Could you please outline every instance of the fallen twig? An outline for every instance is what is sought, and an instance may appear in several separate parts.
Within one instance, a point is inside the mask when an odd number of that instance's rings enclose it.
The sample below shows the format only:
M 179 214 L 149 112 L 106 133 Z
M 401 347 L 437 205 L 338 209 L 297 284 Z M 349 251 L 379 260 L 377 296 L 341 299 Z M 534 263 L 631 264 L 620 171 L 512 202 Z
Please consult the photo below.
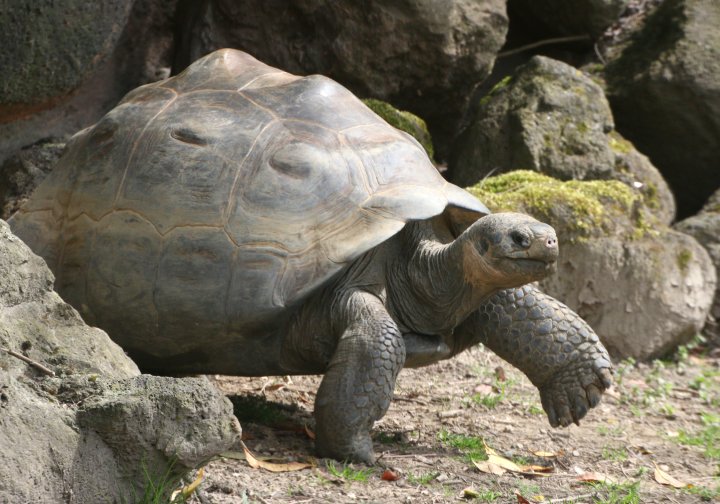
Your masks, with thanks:
M 456 410 L 449 410 L 440 412 L 437 414 L 439 418 L 443 419 L 447 419 L 456 417 L 461 416 L 464 412 L 465 411 L 458 409 L 454 409 Z
M 43 365 L 23 355 L 7 348 L 2 348 L 6 353 L 23 361 L 47 375 L 53 377 L 55 376 L 55 372 Z
M 583 499 L 593 497 L 593 493 L 571 496 L 561 498 L 551 499 L 548 503 L 555 504 L 567 502 L 575 502 L 580 499 Z
M 547 45 L 580 41 L 592 39 L 589 35 L 576 35 L 574 36 L 568 36 L 555 38 L 551 38 L 538 41 L 512 49 L 501 52 L 497 55 L 497 58 L 502 58 L 531 49 Z

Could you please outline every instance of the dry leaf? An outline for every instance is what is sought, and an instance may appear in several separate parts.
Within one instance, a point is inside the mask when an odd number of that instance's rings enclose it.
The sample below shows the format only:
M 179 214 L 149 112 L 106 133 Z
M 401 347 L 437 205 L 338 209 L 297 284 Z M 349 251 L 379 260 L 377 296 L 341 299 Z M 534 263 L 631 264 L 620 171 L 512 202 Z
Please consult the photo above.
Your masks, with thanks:
M 564 451 L 561 450 L 557 452 L 541 451 L 535 451 L 531 452 L 533 455 L 538 457 L 545 458 L 557 458 L 564 455 Z
M 467 499 L 475 499 L 480 497 L 480 494 L 474 488 L 470 487 L 466 487 L 463 491 L 463 497 Z
M 605 483 L 614 484 L 618 482 L 612 478 L 604 474 L 590 471 L 592 472 L 585 472 L 579 475 L 577 478 L 578 481 L 589 483 Z
M 661 469 L 654 462 L 655 468 L 654 475 L 655 481 L 663 485 L 671 486 L 675 488 L 681 488 L 692 487 L 692 485 L 684 483 L 678 480 Z
M 389 469 L 386 469 L 383 473 L 381 477 L 382 480 L 387 481 L 395 481 L 399 479 L 399 476 L 393 471 Z
M 527 499 L 520 494 L 519 493 L 515 493 L 516 496 L 518 504 L 532 504 Z
M 291 472 L 311 468 L 312 464 L 305 462 L 297 462 L 277 463 L 269 462 L 256 458 L 242 442 L 242 447 L 244 452 L 245 458 L 250 466 L 253 468 L 261 468 L 273 472 Z
M 498 467 L 507 471 L 533 476 L 534 475 L 545 475 L 543 474 L 536 474 L 551 472 L 554 470 L 552 466 L 526 465 L 520 465 L 499 455 L 491 448 L 485 444 L 485 450 L 488 456 L 488 461 L 487 459 L 488 466 L 477 466 L 483 462 L 477 463 L 473 462 L 479 470 L 486 472 L 490 472 L 493 474 L 503 474 L 491 471 L 495 470 L 493 466 Z M 489 471 L 483 470 L 486 468 L 491 470 Z
M 497 475 L 504 475 L 507 471 L 501 467 L 487 461 L 482 461 L 478 462 L 473 460 L 473 463 L 477 469 L 484 473 L 492 474 Z
M 202 481 L 204 476 L 204 467 L 201 467 L 198 471 L 196 478 L 189 485 L 185 486 L 182 490 L 182 494 L 185 499 L 189 498 L 198 487 Z
M 170 498 L 170 502 L 174 502 L 181 493 L 182 497 L 186 500 L 193 494 L 202 481 L 204 476 L 204 467 L 201 467 L 198 471 L 195 479 L 190 484 L 183 487 L 177 490 L 172 493 Z
M 642 446 L 633 447 L 633 449 L 637 451 L 639 453 L 645 455 L 649 455 L 654 453 L 650 450 Z
M 307 435 L 309 439 L 314 440 L 316 439 L 316 435 L 306 424 L 304 427 L 304 431 L 306 435 Z
M 479 384 L 473 389 L 474 393 L 484 395 L 489 395 L 494 393 L 495 392 L 492 386 L 488 384 Z

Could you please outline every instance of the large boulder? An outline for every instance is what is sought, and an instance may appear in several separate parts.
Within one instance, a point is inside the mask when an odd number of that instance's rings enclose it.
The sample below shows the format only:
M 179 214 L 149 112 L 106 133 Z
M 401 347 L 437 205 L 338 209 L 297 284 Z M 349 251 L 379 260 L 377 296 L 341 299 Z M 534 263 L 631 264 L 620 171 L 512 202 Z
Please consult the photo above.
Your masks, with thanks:
M 503 45 L 508 24 L 504 0 L 373 0 L 362 2 L 351 0 L 298 0 L 291 2 L 280 0 L 184 0 L 178 18 L 180 35 L 178 51 L 173 71 L 177 72 L 198 58 L 216 49 L 230 47 L 241 49 L 268 64 L 298 74 L 321 73 L 338 81 L 360 96 L 382 99 L 400 108 L 414 112 L 427 121 L 434 138 L 441 149 L 451 136 L 472 88 L 490 73 L 496 54 Z
M 79 0 L 64 0 L 60 1 L 44 0 L 24 1 L 20 0 L 0 10 L 0 24 L 3 28 L 0 32 L 0 66 L 3 70 L 0 74 L 0 121 L 5 122 L 15 117 L 20 117 L 47 107 L 61 99 L 80 86 L 112 52 L 129 15 L 133 0 L 111 0 L 100 2 L 87 2 Z
M 614 129 L 613 117 L 602 88 L 593 79 L 571 66 L 546 57 L 536 56 L 499 84 L 476 105 L 471 121 L 455 143 L 450 160 L 448 179 L 461 186 L 472 185 L 490 174 L 522 169 L 540 172 L 562 180 L 619 180 L 632 187 L 639 188 L 651 210 L 666 224 L 672 222 L 675 212 L 674 198 L 667 184 L 650 162 Z
M 546 38 L 567 35 L 586 35 L 596 39 L 605 29 L 616 21 L 628 4 L 630 0 L 508 0 L 508 10 L 514 22 L 521 24 L 525 30 Z
M 715 0 L 665 0 L 648 19 L 644 27 L 616 60 L 610 62 L 606 68 L 609 99 L 620 131 L 644 152 L 660 170 L 676 194 L 681 218 L 695 214 L 713 191 L 720 186 L 720 29 L 720 3 Z
M 0 10 L 0 23 L 3 27 L 0 37 L 0 90 L 0 162 L 24 148 L 49 137 L 62 137 L 92 124 L 117 103 L 124 94 L 139 85 L 165 77 L 169 74 L 173 42 L 173 24 L 176 0 L 112 0 L 88 3 L 75 0 L 37 1 L 22 0 L 15 2 L 5 2 Z
M 79 315 L 52 290 L 53 277 L 43 260 L 36 256 L 0 220 L 0 447 L 0 501 L 4 503 L 44 503 L 71 502 L 93 504 L 100 502 L 129 502 L 142 495 L 148 478 L 168 476 L 172 484 L 184 473 L 234 444 L 240 435 L 230 402 L 204 379 L 178 379 L 141 375 L 137 367 L 105 333 L 84 324 Z
M 8 219 L 10 215 L 14 213 L 51 170 L 64 151 L 66 139 L 49 138 L 41 140 L 20 150 L 0 164 L 0 219 Z
M 705 247 L 713 261 L 718 277 L 720 277 L 720 189 L 718 189 L 710 198 L 698 214 L 683 220 L 675 224 L 674 228 L 682 232 L 692 236 Z M 711 313 L 716 320 L 720 321 L 720 284 L 716 291 Z
M 639 360 L 647 360 L 662 356 L 690 340 L 703 326 L 711 306 L 716 284 L 715 269 L 705 249 L 693 238 L 656 222 L 643 203 L 641 195 L 619 181 L 560 181 L 531 171 L 520 171 L 489 178 L 469 189 L 494 210 L 524 211 L 556 227 L 561 245 L 557 274 L 541 282 L 541 288 L 564 302 L 583 317 L 596 331 L 612 355 L 619 358 L 632 357 Z

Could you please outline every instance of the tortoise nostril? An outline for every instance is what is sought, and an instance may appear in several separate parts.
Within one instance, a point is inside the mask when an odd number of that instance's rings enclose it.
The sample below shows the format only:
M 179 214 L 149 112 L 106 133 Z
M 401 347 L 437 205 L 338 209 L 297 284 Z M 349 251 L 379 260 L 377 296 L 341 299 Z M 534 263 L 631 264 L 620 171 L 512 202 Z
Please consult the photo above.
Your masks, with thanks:
M 549 248 L 556 247 L 557 245 L 557 238 L 553 237 L 549 237 L 546 241 L 546 246 Z

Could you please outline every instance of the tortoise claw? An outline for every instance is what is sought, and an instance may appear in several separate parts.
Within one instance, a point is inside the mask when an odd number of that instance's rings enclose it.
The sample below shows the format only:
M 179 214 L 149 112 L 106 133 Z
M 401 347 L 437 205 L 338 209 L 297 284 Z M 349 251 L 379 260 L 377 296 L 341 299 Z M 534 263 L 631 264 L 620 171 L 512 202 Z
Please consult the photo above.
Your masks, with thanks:
M 612 373 L 609 367 L 589 369 L 584 365 L 578 368 L 572 368 L 564 369 L 554 375 L 548 383 L 540 389 L 542 405 L 547 414 L 550 425 L 554 427 L 561 426 L 565 427 L 573 423 L 579 425 L 580 420 L 585 417 L 589 410 L 599 404 L 603 391 L 612 384 Z

